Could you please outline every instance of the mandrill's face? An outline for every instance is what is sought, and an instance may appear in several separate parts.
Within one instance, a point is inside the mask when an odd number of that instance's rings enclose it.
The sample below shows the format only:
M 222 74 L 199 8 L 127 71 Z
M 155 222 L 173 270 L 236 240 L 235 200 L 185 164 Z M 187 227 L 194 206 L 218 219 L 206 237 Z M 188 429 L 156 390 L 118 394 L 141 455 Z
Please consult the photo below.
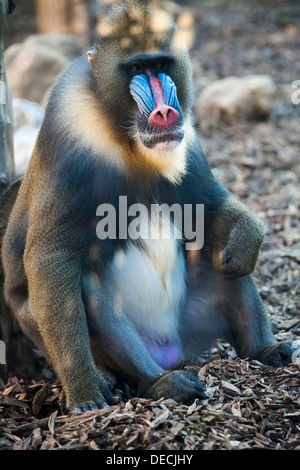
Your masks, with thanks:
M 139 4 L 132 9 L 115 8 L 102 25 L 100 32 L 100 38 L 94 53 L 88 53 L 92 69 L 93 86 L 98 95 L 101 108 L 109 121 L 110 132 L 120 144 L 122 151 L 114 151 L 125 159 L 131 170 L 137 172 L 139 168 L 143 168 L 143 175 L 147 171 L 163 174 L 168 179 L 175 182 L 184 174 L 186 167 L 185 155 L 187 147 L 193 138 L 193 131 L 190 120 L 191 106 L 192 71 L 188 53 L 177 34 L 177 30 L 173 22 L 169 19 L 164 22 L 151 10 Z
M 162 54 L 145 54 L 141 55 L 137 55 L 123 62 L 123 66 L 132 77 L 129 87 L 132 96 L 135 102 L 136 108 L 133 137 L 140 140 L 143 146 L 149 149 L 172 150 L 177 147 L 184 137 L 183 122 L 183 114 L 177 96 L 176 86 L 169 73 L 174 60 L 171 56 Z
M 93 72 L 97 87 L 101 95 L 101 101 L 110 112 L 111 119 L 114 120 L 114 129 L 120 129 L 124 137 L 127 129 L 127 137 L 134 140 L 141 151 L 167 151 L 176 149 L 184 138 L 184 125 L 190 112 L 191 66 L 186 48 L 178 35 L 178 31 L 170 15 L 158 10 L 150 8 L 138 1 L 132 8 L 114 8 L 109 16 L 104 19 L 100 26 L 100 39 L 93 62 Z

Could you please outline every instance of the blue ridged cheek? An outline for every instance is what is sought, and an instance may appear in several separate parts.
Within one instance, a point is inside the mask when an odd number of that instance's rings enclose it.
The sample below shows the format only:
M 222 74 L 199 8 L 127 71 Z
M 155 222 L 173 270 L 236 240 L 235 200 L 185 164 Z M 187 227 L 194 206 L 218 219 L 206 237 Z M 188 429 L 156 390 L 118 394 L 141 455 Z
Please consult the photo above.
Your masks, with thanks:
M 155 105 L 149 84 L 147 78 L 145 74 L 141 74 L 139 75 L 135 75 L 132 80 L 130 84 L 130 92 L 137 104 L 140 112 L 142 115 L 149 116 L 154 109 L 155 109 Z
M 177 97 L 177 93 L 176 86 L 171 77 L 166 74 L 162 73 L 159 73 L 158 76 L 161 82 L 164 92 L 166 100 L 166 103 L 171 107 L 175 109 L 179 109 L 179 103 Z

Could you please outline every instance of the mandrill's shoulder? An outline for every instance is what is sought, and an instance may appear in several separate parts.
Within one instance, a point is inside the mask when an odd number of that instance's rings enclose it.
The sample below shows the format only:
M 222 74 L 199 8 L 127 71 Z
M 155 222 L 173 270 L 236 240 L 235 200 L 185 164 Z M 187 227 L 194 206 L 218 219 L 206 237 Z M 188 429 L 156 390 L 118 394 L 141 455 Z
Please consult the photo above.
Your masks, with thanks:
M 124 170 L 125 166 L 123 157 L 124 147 L 115 137 L 115 131 L 101 105 L 99 95 L 94 86 L 91 69 L 88 59 L 85 55 L 73 62 L 61 75 L 52 89 L 46 109 L 45 118 L 37 142 L 37 153 L 42 158 L 53 161 L 61 161 L 63 165 L 72 165 L 76 159 L 80 161 L 80 165 L 92 165 L 100 162 L 103 167 L 109 166 Z M 46 155 L 43 155 L 46 148 Z M 43 149 L 43 154 L 40 149 Z
M 92 90 L 92 76 L 87 57 L 85 55 L 76 59 L 66 66 L 64 70 L 59 74 L 54 83 L 48 97 L 45 112 L 45 122 L 49 122 L 63 124 L 61 117 L 64 116 L 64 110 L 70 108 L 73 104 L 74 97 L 76 102 L 76 93 L 82 90 Z M 64 124 L 68 124 L 66 120 Z
M 92 87 L 92 76 L 88 61 L 86 56 L 82 56 L 75 60 L 65 68 L 63 72 L 59 75 L 53 85 L 47 101 L 45 112 L 45 116 L 42 128 L 43 133 L 48 132 L 48 139 L 54 132 L 63 134 L 67 128 L 72 132 L 73 127 L 76 126 L 74 119 L 78 106 L 87 99 L 89 95 L 94 98 Z M 69 133 L 69 135 L 64 137 L 71 139 L 73 135 Z M 81 114 L 85 113 L 83 108 Z

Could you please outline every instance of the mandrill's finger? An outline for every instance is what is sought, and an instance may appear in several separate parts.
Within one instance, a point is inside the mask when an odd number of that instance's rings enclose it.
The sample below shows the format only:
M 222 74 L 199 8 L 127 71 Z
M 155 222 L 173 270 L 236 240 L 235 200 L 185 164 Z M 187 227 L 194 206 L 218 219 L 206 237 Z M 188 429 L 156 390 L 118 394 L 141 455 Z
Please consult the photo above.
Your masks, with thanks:
M 83 408 L 79 406 L 75 406 L 70 408 L 69 413 L 71 415 L 79 415 L 84 413 Z
M 111 411 L 112 408 L 111 407 L 103 398 L 103 400 L 99 399 L 95 401 L 97 402 L 96 403 L 99 409 L 105 408 Z M 109 404 L 113 404 L 114 403 L 113 401 Z
M 106 402 L 111 405 L 114 404 L 114 400 L 113 397 L 112 392 L 107 382 L 102 376 L 99 372 L 98 379 L 98 385 L 100 401 L 104 403 Z M 97 403 L 99 402 L 96 399 Z
M 105 403 L 106 402 L 111 405 L 115 404 L 114 403 L 114 399 L 110 389 L 108 385 L 107 386 L 103 392 L 103 389 L 101 389 L 103 395 L 105 399 L 103 402 Z

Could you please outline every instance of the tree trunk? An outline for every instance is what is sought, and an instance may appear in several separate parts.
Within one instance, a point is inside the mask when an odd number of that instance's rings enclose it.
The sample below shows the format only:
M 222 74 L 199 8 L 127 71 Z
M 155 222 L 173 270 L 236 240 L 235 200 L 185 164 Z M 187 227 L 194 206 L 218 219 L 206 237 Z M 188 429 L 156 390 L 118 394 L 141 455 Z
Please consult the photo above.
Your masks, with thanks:
M 5 303 L 3 293 L 3 273 L 0 261 L 0 353 L 0 378 L 8 375 L 19 375 L 23 377 L 31 375 L 35 368 L 31 342 L 24 336 Z M 1 0 L 0 3 L 0 198 L 15 178 L 13 152 L 13 118 L 11 93 L 6 78 L 6 73 L 3 55 L 3 35 L 8 13 L 9 4 L 12 4 L 7 0 Z M 8 217 L 18 189 L 18 183 L 0 200 L 0 249 Z
M 89 44 L 92 38 L 93 26 L 94 28 L 93 8 L 94 0 L 36 0 L 38 24 L 39 33 L 50 33 L 54 32 L 71 34 L 75 35 L 81 39 L 86 43 Z
M 0 197 L 8 187 L 14 178 L 13 140 L 13 129 L 12 108 L 11 93 L 6 80 L 6 73 L 3 55 L 3 36 L 8 8 L 8 2 L 5 0 L 0 1 Z

